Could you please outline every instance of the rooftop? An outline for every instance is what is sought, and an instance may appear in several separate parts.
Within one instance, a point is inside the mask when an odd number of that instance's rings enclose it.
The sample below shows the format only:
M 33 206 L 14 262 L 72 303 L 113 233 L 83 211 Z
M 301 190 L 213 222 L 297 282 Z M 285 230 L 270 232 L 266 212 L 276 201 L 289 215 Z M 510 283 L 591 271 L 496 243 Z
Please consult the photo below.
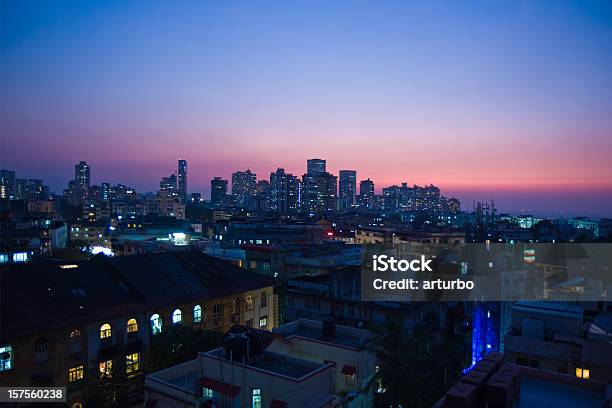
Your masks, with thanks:
M 335 325 L 335 335 L 332 337 L 325 337 L 323 333 L 323 322 L 319 321 L 300 318 L 290 323 L 285 324 L 273 330 L 275 334 L 279 334 L 287 338 L 294 336 L 326 343 L 358 349 L 370 344 L 378 339 L 376 335 L 369 331 L 352 327 L 340 325 Z
M 512 364 L 504 362 L 505 358 L 502 353 L 490 353 L 481 362 L 462 377 L 433 407 L 439 408 L 454 406 L 463 406 L 467 408 L 485 406 L 510 406 L 514 408 L 541 407 L 570 408 L 576 407 L 593 408 L 600 408 L 609 405 L 612 401 L 612 386 L 601 382 L 579 378 L 572 375 Z
M 572 408 L 576 407 L 589 408 L 600 408 L 604 406 L 604 393 L 575 385 L 563 384 L 548 380 L 528 377 L 520 377 L 520 395 L 515 402 L 514 408 L 546 407 L 565 408 Z
M 537 313 L 569 317 L 578 319 L 582 319 L 583 309 L 581 306 L 566 303 L 554 302 L 519 301 L 513 307 L 514 310 L 527 310 L 531 313 Z
M 0 266 L 0 309 L 5 317 L 1 319 L 0 336 L 5 339 L 53 328 L 68 327 L 93 320 L 113 317 L 117 313 L 124 313 L 127 306 L 132 313 L 148 307 L 231 295 L 274 285 L 275 281 L 271 278 L 243 269 L 217 258 L 206 255 L 198 251 L 179 252 L 166 252 L 108 258 L 100 255 L 88 260 L 58 262 L 54 261 L 24 264 L 12 264 Z
M 326 368 L 328 364 L 323 364 L 300 359 L 269 351 L 263 351 L 263 353 L 255 358 L 252 358 L 248 363 L 244 364 L 237 362 L 233 363 L 260 370 L 266 371 L 295 379 L 300 379 L 316 371 Z M 225 360 L 228 364 L 232 362 L 225 358 L 225 351 L 222 347 L 202 354 L 201 355 L 212 358 Z

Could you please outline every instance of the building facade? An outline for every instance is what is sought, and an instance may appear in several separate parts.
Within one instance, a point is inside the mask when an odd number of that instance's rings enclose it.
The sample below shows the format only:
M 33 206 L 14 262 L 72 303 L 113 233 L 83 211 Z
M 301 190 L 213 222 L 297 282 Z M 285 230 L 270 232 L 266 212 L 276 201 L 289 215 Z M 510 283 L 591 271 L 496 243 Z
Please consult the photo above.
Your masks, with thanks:
M 268 331 L 278 325 L 277 304 L 273 289 L 274 281 L 198 252 L 161 253 L 58 263 L 52 262 L 2 267 L 1 274 L 3 319 L 0 335 L 0 383 L 18 386 L 68 386 L 68 405 L 86 404 L 89 391 L 88 384 L 108 376 L 123 377 L 132 401 L 142 399 L 142 373 L 147 369 L 148 349 L 154 337 L 172 325 L 182 325 L 225 332 L 234 324 L 251 325 Z M 26 304 L 22 302 L 27 291 L 32 302 Z

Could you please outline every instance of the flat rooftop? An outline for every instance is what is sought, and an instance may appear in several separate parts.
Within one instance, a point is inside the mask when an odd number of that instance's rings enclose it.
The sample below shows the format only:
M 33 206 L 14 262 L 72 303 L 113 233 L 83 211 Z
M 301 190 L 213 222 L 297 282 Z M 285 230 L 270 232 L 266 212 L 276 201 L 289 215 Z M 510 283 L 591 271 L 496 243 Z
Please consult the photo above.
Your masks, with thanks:
M 377 338 L 375 334 L 369 331 L 352 327 L 340 325 L 335 325 L 335 336 L 332 338 L 327 338 L 323 336 L 323 323 L 319 321 L 300 318 L 290 323 L 285 324 L 272 331 L 285 337 L 296 336 L 328 343 L 355 348 L 360 348 L 370 343 Z
M 514 386 L 518 381 L 518 393 L 512 395 L 511 408 L 551 407 L 558 408 L 601 408 L 609 405 L 612 400 L 612 385 L 597 381 L 580 379 L 572 375 L 517 365 L 510 363 L 504 363 L 505 357 L 500 353 L 495 354 L 486 366 L 481 367 L 482 371 L 475 370 L 474 375 L 468 374 L 460 379 L 456 385 L 463 383 L 464 386 L 453 392 L 455 386 L 433 406 L 438 407 L 443 407 L 450 397 L 466 407 L 473 408 L 495 403 L 495 399 L 505 392 L 511 392 Z M 476 399 L 471 393 L 479 387 L 484 387 L 483 393 L 476 393 Z M 488 375 L 492 375 L 491 379 L 485 384 L 479 379 L 486 379 Z M 488 393 L 488 387 L 493 387 L 496 391 L 492 393 Z M 497 364 L 503 364 L 500 368 Z
M 196 393 L 196 380 L 200 378 L 199 370 L 194 371 L 189 371 L 183 374 L 178 375 L 178 376 L 167 379 L 166 382 L 176 387 Z
M 328 365 L 300 359 L 268 351 L 264 351 L 261 355 L 254 359 L 243 365 L 250 367 L 293 378 L 294 379 L 300 379 L 303 377 L 326 367 Z M 229 363 L 231 362 L 225 358 L 225 352 L 223 348 L 219 348 L 202 354 L 202 355 L 222 359 Z
M 573 408 L 577 407 L 588 408 L 600 408 L 604 406 L 604 393 L 582 387 L 567 384 L 563 384 L 535 378 L 520 376 L 520 397 L 515 400 L 514 408 L 549 407 L 562 408 Z
M 527 311 L 533 313 L 537 313 L 560 316 L 578 319 L 581 319 L 583 314 L 583 307 L 571 304 L 556 302 L 518 301 L 513 307 L 514 310 L 523 311 Z

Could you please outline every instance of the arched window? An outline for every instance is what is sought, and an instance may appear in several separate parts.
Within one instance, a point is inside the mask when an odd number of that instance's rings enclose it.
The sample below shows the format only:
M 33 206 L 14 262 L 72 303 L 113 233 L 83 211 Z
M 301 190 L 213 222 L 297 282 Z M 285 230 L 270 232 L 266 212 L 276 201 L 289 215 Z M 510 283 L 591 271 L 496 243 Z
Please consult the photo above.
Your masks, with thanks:
M 150 319 L 152 335 L 156 335 L 162 332 L 162 320 L 159 314 L 153 314 Z
M 265 292 L 261 292 L 261 294 L 260 307 L 263 308 L 267 307 L 267 293 Z
M 202 320 L 202 309 L 200 305 L 196 305 L 193 309 L 193 322 L 196 323 L 200 323 Z
M 127 333 L 135 333 L 138 331 L 138 327 L 137 320 L 133 318 L 130 318 L 127 322 Z
M 182 321 L 182 313 L 180 309 L 177 309 L 173 312 L 172 317 L 172 322 L 175 324 L 181 323 Z
M 111 325 L 107 323 L 104 323 L 100 328 L 100 339 L 105 339 L 109 338 L 110 339 L 112 335 Z

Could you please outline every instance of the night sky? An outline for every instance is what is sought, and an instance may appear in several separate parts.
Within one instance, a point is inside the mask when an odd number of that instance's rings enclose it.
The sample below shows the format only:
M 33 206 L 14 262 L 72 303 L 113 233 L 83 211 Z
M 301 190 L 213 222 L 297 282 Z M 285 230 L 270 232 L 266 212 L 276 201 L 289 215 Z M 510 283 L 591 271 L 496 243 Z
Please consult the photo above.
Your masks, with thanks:
M 130 184 L 140 191 L 157 190 L 159 179 L 175 170 L 177 158 L 189 161 L 189 190 L 208 193 L 210 178 L 249 168 L 265 179 L 278 166 L 301 176 L 307 157 L 325 157 L 332 173 L 345 168 L 358 170 L 358 179 L 372 178 L 379 188 L 399 182 L 439 185 L 446 195 L 458 195 L 469 209 L 473 199 L 495 199 L 500 210 L 556 214 L 612 215 L 612 2 L 563 1 L 466 2 L 444 1 L 363 2 L 359 1 L 254 2 L 88 1 L 0 1 L 1 167 L 17 170 L 17 177 L 44 178 L 57 193 L 66 186 L 79 159 L 91 163 L 93 181 Z

